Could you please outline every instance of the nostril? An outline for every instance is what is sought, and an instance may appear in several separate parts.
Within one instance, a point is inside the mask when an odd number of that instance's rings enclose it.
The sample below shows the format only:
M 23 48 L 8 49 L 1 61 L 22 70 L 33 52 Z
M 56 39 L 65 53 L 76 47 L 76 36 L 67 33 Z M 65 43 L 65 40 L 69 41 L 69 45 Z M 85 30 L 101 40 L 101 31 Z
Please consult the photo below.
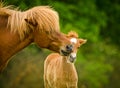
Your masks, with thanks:
M 74 60 L 75 58 L 76 60 L 76 56 L 74 56 L 70 55 L 70 58 Z
M 67 45 L 66 47 L 67 51 L 72 51 L 73 47 L 73 45 Z

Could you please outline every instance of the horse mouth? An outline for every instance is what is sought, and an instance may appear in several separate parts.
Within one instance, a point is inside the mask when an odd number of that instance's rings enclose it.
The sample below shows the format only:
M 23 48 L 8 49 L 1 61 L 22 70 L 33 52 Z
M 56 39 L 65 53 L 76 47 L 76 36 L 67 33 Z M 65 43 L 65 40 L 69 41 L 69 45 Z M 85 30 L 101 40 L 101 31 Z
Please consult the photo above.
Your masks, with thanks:
M 74 63 L 75 61 L 76 60 L 71 58 L 70 57 L 69 62 Z
M 71 53 L 63 50 L 62 51 L 61 49 L 61 54 L 65 56 L 67 56 Z
M 74 59 L 69 57 L 68 56 L 67 63 L 73 64 L 71 63 L 73 63 L 77 60 L 74 58 Z

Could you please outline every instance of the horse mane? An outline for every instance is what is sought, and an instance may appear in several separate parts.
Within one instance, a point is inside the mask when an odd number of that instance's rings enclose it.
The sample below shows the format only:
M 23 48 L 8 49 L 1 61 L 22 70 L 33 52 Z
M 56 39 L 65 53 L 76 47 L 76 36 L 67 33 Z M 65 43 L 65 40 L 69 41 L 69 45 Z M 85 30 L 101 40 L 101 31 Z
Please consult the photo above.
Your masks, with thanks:
M 74 31 L 69 31 L 71 32 L 68 32 L 67 36 L 69 37 L 73 37 L 78 38 L 78 33 Z
M 49 32 L 59 31 L 59 18 L 58 13 L 49 6 L 37 6 L 25 11 L 21 11 L 17 9 L 19 8 L 15 8 L 12 6 L 4 6 L 3 3 L 0 3 L 0 15 L 5 15 L 3 16 L 7 15 L 8 17 L 8 22 L 7 26 L 10 27 L 11 32 L 16 33 L 14 32 L 18 32 L 19 35 L 22 40 L 24 38 L 26 33 L 28 34 L 30 31 L 30 29 L 28 23 L 24 20 L 26 19 L 30 20 L 34 23 L 33 24 L 37 22 L 37 28 L 38 26 L 37 30 L 38 29 L 42 32 L 48 31 Z M 33 30 L 34 32 L 34 29 Z

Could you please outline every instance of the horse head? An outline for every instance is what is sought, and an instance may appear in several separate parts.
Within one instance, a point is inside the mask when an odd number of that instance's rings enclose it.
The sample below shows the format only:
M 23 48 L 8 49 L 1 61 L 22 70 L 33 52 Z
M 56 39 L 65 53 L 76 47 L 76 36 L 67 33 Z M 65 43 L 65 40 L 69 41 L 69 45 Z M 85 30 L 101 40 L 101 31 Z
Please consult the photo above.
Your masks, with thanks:
M 67 35 L 73 45 L 73 49 L 71 53 L 69 54 L 67 59 L 68 63 L 72 63 L 75 62 L 76 58 L 76 56 L 77 52 L 81 45 L 85 44 L 87 41 L 86 39 L 78 38 L 78 34 L 75 32 L 72 31 L 67 34 L 69 35 Z
M 33 8 L 29 10 L 26 12 L 27 14 L 25 21 L 31 30 L 33 30 L 33 35 L 34 39 L 33 39 L 36 44 L 42 48 L 46 48 L 53 51 L 60 53 L 61 55 L 65 55 L 65 56 L 69 55 L 72 51 L 73 46 L 72 45 L 69 39 L 65 34 L 61 33 L 59 29 L 60 29 L 59 26 L 59 17 L 57 12 L 50 8 L 45 6 L 41 6 L 39 7 L 40 6 Z

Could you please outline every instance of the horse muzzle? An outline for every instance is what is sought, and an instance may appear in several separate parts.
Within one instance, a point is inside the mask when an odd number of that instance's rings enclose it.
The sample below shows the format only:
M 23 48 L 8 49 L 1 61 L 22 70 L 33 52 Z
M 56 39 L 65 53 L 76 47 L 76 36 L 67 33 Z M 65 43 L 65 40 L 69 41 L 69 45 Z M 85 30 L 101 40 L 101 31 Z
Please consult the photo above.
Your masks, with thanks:
M 61 51 L 60 51 L 62 55 L 67 56 L 73 51 L 73 45 L 68 45 L 64 48 L 66 49 L 61 49 Z
M 68 58 L 69 62 L 74 63 L 76 59 L 76 53 L 71 53 L 69 56 L 69 60 Z

